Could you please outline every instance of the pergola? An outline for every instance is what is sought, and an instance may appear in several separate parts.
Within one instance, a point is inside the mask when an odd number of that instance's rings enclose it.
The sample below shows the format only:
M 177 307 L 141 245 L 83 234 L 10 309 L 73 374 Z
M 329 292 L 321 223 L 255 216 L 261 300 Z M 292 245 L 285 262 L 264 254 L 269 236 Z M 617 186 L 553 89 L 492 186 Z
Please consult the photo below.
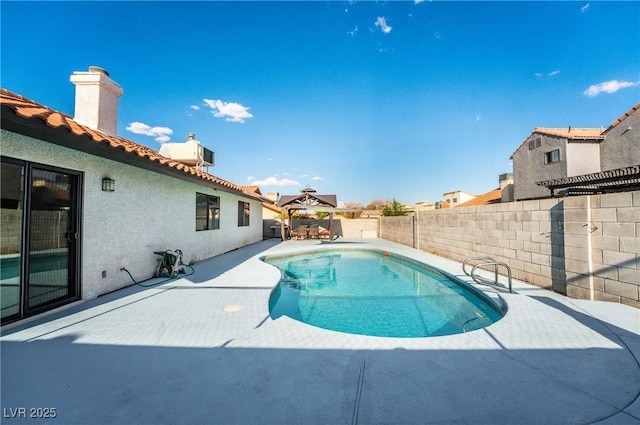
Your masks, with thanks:
M 317 212 L 328 212 L 330 217 L 329 228 L 330 240 L 332 241 L 334 237 L 333 215 L 336 212 L 350 211 L 344 208 L 338 208 L 336 195 L 320 195 L 316 194 L 316 190 L 311 188 L 306 188 L 301 191 L 300 195 L 282 195 L 277 205 L 282 209 L 281 232 L 282 241 L 286 239 L 284 220 L 285 211 L 288 217 L 288 226 L 290 230 L 292 226 L 292 220 L 290 210 L 305 210 Z
M 636 190 L 640 187 L 640 165 L 636 165 L 627 167 L 588 174 L 544 181 L 540 181 L 536 182 L 537 185 L 547 187 L 551 192 L 552 198 L 556 195 L 555 191 L 559 189 L 566 189 L 571 194 L 589 194 Z

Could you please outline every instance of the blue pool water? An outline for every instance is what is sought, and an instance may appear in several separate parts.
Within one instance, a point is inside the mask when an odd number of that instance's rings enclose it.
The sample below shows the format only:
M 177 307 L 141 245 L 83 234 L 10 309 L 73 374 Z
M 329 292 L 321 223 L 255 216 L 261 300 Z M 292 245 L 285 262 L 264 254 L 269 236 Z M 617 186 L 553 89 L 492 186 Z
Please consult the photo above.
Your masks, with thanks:
M 348 333 L 392 337 L 423 337 L 455 334 L 483 328 L 499 320 L 505 314 L 492 300 L 457 278 L 442 271 L 400 256 L 373 250 L 347 250 L 341 249 L 286 256 L 265 257 L 264 261 L 277 267 L 281 272 L 281 279 L 270 298 L 270 312 L 273 319 L 284 315 L 314 326 Z

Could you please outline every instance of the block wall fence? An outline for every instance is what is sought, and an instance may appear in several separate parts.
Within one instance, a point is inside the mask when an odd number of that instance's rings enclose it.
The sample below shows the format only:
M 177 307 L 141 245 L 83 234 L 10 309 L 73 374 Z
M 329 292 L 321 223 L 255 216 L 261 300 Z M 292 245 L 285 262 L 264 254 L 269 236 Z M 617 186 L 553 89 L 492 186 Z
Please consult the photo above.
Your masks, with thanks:
M 577 298 L 617 302 L 640 308 L 640 191 L 514 202 L 482 206 L 420 211 L 413 217 L 381 217 L 380 222 L 380 237 L 461 262 L 471 256 L 490 256 L 511 266 L 513 278 Z

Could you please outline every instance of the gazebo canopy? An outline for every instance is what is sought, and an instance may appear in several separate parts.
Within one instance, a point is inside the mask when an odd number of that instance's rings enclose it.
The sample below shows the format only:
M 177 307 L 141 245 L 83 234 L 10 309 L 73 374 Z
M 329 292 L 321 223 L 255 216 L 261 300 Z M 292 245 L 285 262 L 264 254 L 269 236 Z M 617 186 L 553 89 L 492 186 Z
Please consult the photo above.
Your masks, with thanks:
M 307 206 L 316 206 L 337 207 L 337 200 L 336 195 L 320 195 L 316 194 L 316 190 L 311 188 L 304 188 L 299 195 L 282 195 L 278 203 L 281 208 L 296 209 L 306 209 Z

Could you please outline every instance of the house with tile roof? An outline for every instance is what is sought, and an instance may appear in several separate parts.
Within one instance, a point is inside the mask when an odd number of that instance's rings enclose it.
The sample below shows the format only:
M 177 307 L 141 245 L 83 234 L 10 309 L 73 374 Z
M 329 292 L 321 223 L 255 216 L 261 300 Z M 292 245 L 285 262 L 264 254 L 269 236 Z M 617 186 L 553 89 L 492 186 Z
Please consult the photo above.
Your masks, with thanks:
M 499 187 L 495 189 L 490 191 L 483 194 L 479 195 L 472 199 L 457 206 L 457 208 L 467 207 L 472 206 L 477 206 L 488 205 L 497 203 L 501 203 L 502 195 L 502 191 Z
M 640 102 L 617 119 L 604 131 L 605 140 L 601 145 L 601 171 L 611 170 L 640 165 Z
M 525 139 L 511 156 L 513 162 L 514 200 L 544 198 L 560 194 L 549 190 L 551 182 L 563 182 L 566 189 L 571 183 L 566 184 L 587 175 L 596 176 L 602 172 L 640 165 L 640 103 L 612 123 L 610 127 L 605 130 L 601 128 L 535 128 L 529 136 Z M 573 194 L 565 190 L 565 194 Z
M 525 139 L 511 156 L 513 162 L 514 200 L 521 200 L 550 197 L 547 190 L 536 185 L 536 181 L 588 173 L 599 170 L 600 165 L 599 156 L 600 143 L 604 140 L 603 129 L 593 128 L 539 128 L 534 129 L 530 135 Z
M 456 191 L 447 192 L 443 193 L 443 201 L 447 203 L 450 207 L 455 207 L 461 204 L 469 201 L 473 199 L 476 195 L 470 193 L 462 190 L 454 190 Z
M 90 299 L 132 284 L 132 277 L 139 281 L 152 277 L 158 268 L 159 252 L 182 250 L 184 263 L 190 264 L 262 240 L 262 196 L 244 191 L 242 187 L 206 172 L 202 168 L 164 156 L 157 151 L 117 135 L 117 104 L 123 90 L 104 70 L 92 66 L 88 72 L 76 72 L 70 79 L 76 86 L 76 109 L 73 117 L 4 89 L 0 91 L 1 121 L 0 146 L 2 166 L 1 204 L 2 238 L 0 257 L 2 264 L 1 287 L 2 323 L 35 315 L 74 301 Z

